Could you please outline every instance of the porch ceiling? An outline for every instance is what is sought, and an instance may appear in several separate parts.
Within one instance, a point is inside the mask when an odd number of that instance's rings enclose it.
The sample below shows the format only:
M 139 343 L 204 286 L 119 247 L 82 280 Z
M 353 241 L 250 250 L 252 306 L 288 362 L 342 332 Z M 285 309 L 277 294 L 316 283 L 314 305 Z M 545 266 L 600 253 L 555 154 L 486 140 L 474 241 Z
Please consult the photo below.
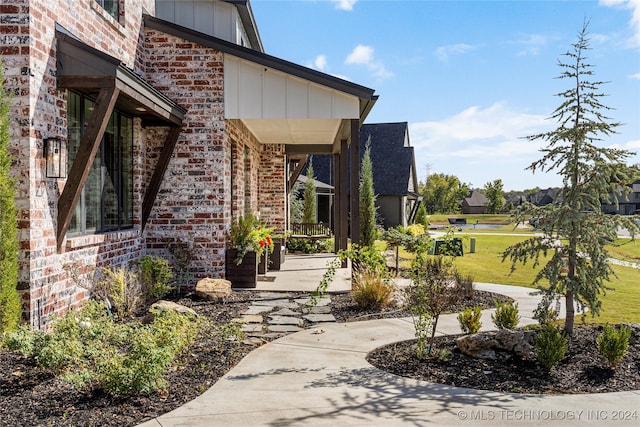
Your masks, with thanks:
M 332 146 L 339 132 L 342 120 L 338 119 L 282 119 L 246 119 L 242 120 L 249 129 L 261 143 L 268 144 L 309 145 L 325 145 Z

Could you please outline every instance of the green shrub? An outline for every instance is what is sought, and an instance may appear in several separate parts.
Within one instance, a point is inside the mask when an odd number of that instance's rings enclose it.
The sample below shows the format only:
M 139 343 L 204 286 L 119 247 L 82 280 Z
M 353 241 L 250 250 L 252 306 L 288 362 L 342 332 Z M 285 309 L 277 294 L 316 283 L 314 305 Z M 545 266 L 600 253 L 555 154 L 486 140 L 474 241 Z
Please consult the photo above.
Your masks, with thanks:
M 607 325 L 604 326 L 603 334 L 597 337 L 597 347 L 600 353 L 607 361 L 612 369 L 616 369 L 615 368 L 625 355 L 627 351 L 632 331 L 630 327 L 623 325 L 618 329 Z
M 354 300 L 361 309 L 381 310 L 390 304 L 393 293 L 393 288 L 388 279 L 376 270 L 373 270 L 366 266 L 355 270 L 353 276 L 353 285 L 352 296 Z
M 163 376 L 177 355 L 191 344 L 199 330 L 200 322 L 192 317 L 167 310 L 153 310 L 154 321 L 144 325 L 136 322 L 118 323 L 109 316 L 104 303 L 91 300 L 81 311 L 71 311 L 53 323 L 51 333 L 32 332 L 22 329 L 12 334 L 7 342 L 15 349 L 34 356 L 39 365 L 53 370 L 65 380 L 77 387 L 90 387 L 99 388 L 114 394 L 148 393 L 165 386 Z
M 21 310 L 22 310 L 20 297 L 17 290 L 19 265 L 18 212 L 15 202 L 16 192 L 16 181 L 10 174 L 12 159 L 10 152 L 10 139 L 9 135 L 10 123 L 8 114 L 9 108 L 9 100 L 4 88 L 0 86 L 0 340 L 3 333 L 16 330 L 20 322 Z M 1 62 L 0 64 L 0 84 L 4 81 Z
M 98 282 L 91 291 L 98 296 L 121 318 L 125 318 L 134 313 L 138 305 L 141 292 L 141 285 L 138 276 L 135 272 L 125 268 L 120 268 L 113 270 L 109 268 L 105 268 L 101 270 L 102 274 Z
M 151 299 L 156 300 L 161 298 L 173 290 L 173 286 L 169 282 L 174 276 L 172 267 L 167 260 L 159 257 L 146 255 L 131 264 L 139 269 L 139 276 L 141 283 L 143 296 L 144 295 Z
M 313 253 L 325 253 L 333 250 L 333 244 L 334 240 L 330 238 L 324 239 L 295 238 L 294 238 L 287 239 L 286 247 L 289 252 L 294 252 L 310 254 Z
M 506 302 L 502 303 L 496 302 L 496 309 L 495 313 L 491 317 L 494 324 L 498 329 L 515 329 L 519 323 L 520 317 L 518 311 L 518 303 L 510 302 Z
M 480 330 L 482 326 L 482 322 L 480 321 L 481 315 L 481 307 L 474 307 L 472 308 L 465 308 L 462 313 L 458 314 L 458 320 L 460 324 L 461 329 L 464 334 L 475 334 Z
M 538 361 L 549 371 L 563 359 L 567 350 L 567 340 L 555 326 L 548 324 L 543 326 L 537 333 L 535 343 L 535 351 Z
M 552 324 L 554 322 L 558 319 L 559 314 L 556 310 L 552 308 L 547 305 L 541 305 L 536 309 L 534 313 L 534 317 L 538 322 L 540 326 L 544 326 L 548 324 Z

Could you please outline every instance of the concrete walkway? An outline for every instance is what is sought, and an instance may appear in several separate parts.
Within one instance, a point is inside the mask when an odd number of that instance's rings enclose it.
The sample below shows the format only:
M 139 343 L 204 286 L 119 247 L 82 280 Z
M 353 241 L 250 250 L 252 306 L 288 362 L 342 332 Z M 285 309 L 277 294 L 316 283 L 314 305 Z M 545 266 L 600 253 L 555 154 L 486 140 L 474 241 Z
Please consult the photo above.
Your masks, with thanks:
M 413 380 L 390 374 L 372 367 L 365 359 L 368 352 L 384 344 L 415 338 L 411 319 L 383 319 L 362 322 L 327 324 L 318 329 L 307 330 L 286 336 L 256 349 L 201 396 L 181 407 L 144 424 L 143 427 L 174 426 L 381 426 L 499 425 L 615 426 L 640 424 L 640 391 L 582 395 L 523 395 L 471 390 Z M 501 293 L 512 297 L 518 301 L 523 324 L 533 323 L 531 316 L 539 298 L 529 295 L 530 289 L 504 285 L 478 284 L 477 289 Z M 445 315 L 440 318 L 437 333 L 442 334 L 455 334 L 460 332 L 455 315 Z M 483 313 L 483 325 L 491 325 L 490 309 Z

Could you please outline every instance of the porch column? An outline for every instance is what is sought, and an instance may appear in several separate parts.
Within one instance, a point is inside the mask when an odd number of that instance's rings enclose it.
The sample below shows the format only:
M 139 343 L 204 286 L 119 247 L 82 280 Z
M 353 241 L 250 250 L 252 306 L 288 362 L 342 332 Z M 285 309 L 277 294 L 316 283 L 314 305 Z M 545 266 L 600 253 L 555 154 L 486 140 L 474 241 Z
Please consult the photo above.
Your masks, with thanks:
M 334 156 L 333 166 L 334 184 L 334 192 L 333 215 L 334 248 L 334 252 L 338 252 L 340 249 L 340 237 L 342 234 L 341 209 L 340 205 L 341 203 L 341 191 L 338 183 L 342 180 L 340 173 L 340 160 L 341 154 L 337 152 Z
M 336 182 L 339 189 L 340 209 L 340 215 L 337 220 L 341 222 L 341 230 L 340 237 L 336 236 L 337 240 L 339 237 L 339 249 L 347 249 L 348 245 L 348 220 L 349 212 L 348 189 L 348 139 L 342 139 L 340 143 L 340 166 L 340 180 Z
M 360 244 L 360 217 L 359 194 L 360 151 L 360 137 L 359 133 L 360 123 L 359 119 L 351 119 L 351 140 L 349 152 L 350 156 L 350 198 L 351 226 L 350 235 L 352 244 Z

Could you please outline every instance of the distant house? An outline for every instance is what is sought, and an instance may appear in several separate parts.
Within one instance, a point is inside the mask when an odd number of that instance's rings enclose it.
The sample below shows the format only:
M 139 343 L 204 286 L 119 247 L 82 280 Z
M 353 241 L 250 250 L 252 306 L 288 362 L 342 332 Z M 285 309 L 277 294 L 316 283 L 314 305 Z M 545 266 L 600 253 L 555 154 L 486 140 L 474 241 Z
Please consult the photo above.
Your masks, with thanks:
M 410 146 L 408 127 L 408 122 L 365 124 L 360 128 L 360 151 L 361 161 L 364 154 L 367 141 L 371 141 L 370 156 L 373 167 L 374 192 L 376 196 L 376 204 L 379 223 L 385 227 L 391 227 L 399 225 L 406 226 L 412 224 L 419 205 L 418 183 L 415 162 L 414 148 Z M 315 178 L 319 181 L 334 186 L 334 178 L 333 156 L 315 155 L 312 158 Z
M 316 189 L 316 223 L 332 224 L 334 196 L 334 187 L 325 183 L 315 180 L 314 181 L 314 185 Z M 305 175 L 300 175 L 297 179 L 302 185 L 301 193 L 304 192 L 304 187 L 308 179 Z M 298 196 L 302 198 L 302 193 Z
M 477 190 L 472 190 L 469 196 L 463 199 L 461 205 L 463 214 L 486 214 L 486 207 L 489 202 L 487 198 L 484 194 Z
M 528 201 L 537 206 L 545 206 L 550 204 L 556 201 L 557 196 L 559 192 L 559 188 L 547 188 L 549 189 L 539 191 L 529 196 Z
M 612 195 L 607 199 L 602 201 L 602 212 L 611 214 L 632 215 L 640 212 L 640 180 L 638 180 L 629 186 L 632 191 L 626 194 Z M 617 199 L 617 205 L 616 207 L 615 199 Z
M 516 193 L 518 194 L 513 194 L 509 196 L 506 200 L 504 207 L 504 211 L 507 212 L 513 208 L 517 207 L 523 204 L 523 203 L 527 201 L 527 196 L 523 193 Z

